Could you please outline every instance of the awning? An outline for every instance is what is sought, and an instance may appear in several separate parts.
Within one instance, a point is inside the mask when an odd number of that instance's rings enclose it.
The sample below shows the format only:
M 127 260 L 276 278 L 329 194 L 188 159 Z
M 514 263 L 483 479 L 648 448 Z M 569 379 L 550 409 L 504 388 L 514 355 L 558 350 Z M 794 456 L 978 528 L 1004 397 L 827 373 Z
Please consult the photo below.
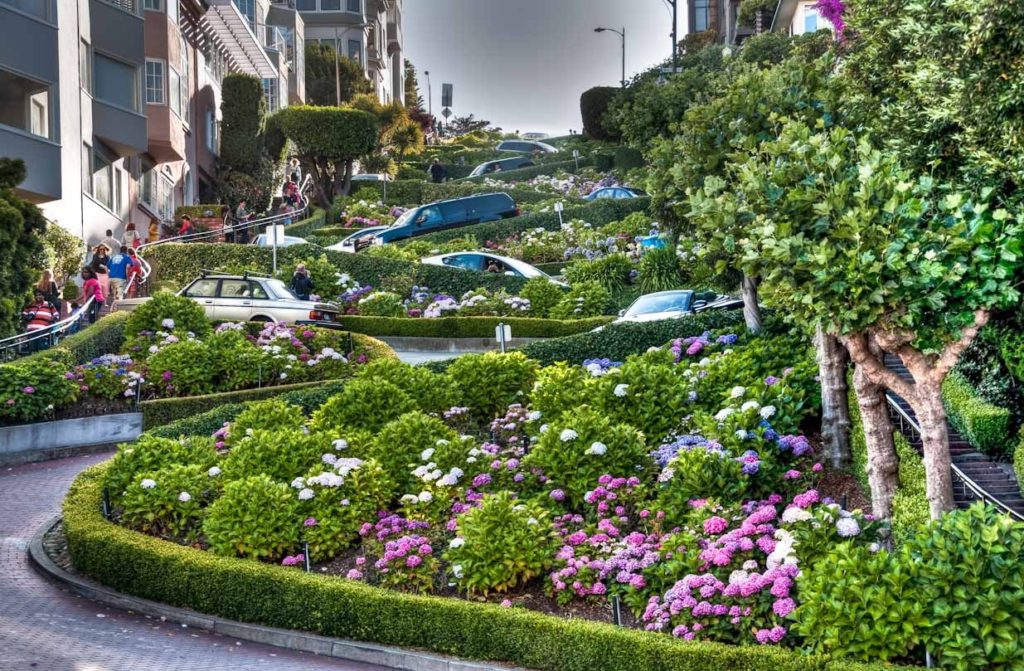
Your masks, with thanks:
M 252 31 L 246 19 L 238 10 L 231 0 L 208 0 L 209 8 L 202 20 L 219 41 L 231 59 L 241 71 L 263 79 L 275 78 L 279 77 L 279 71 L 265 52 L 258 38 Z

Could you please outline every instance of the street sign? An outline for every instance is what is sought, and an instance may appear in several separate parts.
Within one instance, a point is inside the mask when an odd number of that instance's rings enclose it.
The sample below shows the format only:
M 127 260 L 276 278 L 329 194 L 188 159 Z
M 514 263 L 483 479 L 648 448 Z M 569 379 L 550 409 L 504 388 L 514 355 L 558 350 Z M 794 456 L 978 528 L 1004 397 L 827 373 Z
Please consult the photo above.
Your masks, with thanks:
M 562 213 L 564 209 L 564 204 L 560 201 L 555 203 L 554 209 L 558 215 L 559 220 L 560 228 L 564 226 L 563 218 L 562 217 Z
M 505 353 L 506 343 L 510 342 L 512 338 L 512 332 L 511 327 L 512 326 L 501 323 L 495 328 L 495 337 L 500 346 L 500 352 Z
M 447 108 L 453 106 L 452 99 L 453 101 L 453 85 L 447 83 L 442 85 L 442 106 Z
M 445 119 L 447 119 L 451 117 L 453 113 L 450 108 L 446 107 L 442 110 L 442 115 L 443 115 Z

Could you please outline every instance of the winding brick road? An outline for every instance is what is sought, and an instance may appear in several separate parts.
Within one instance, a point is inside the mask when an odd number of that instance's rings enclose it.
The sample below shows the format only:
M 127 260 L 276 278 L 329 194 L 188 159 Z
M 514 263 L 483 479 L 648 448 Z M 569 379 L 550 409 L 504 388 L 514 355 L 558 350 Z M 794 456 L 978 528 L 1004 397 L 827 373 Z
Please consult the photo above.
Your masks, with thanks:
M 32 535 L 55 514 L 72 479 L 81 470 L 110 456 L 97 454 L 0 470 L 0 671 L 197 671 L 266 669 L 276 671 L 305 671 L 323 669 L 350 671 L 374 671 L 380 668 L 341 661 L 250 643 L 211 634 L 101 606 L 68 593 L 44 580 L 28 565 L 27 546 Z

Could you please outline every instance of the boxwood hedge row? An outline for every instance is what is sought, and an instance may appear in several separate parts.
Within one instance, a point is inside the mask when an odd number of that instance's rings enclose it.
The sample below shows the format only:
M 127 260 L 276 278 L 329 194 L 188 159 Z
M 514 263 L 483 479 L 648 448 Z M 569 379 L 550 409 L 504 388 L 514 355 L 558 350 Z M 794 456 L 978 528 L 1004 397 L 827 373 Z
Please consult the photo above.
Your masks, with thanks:
M 635 671 L 879 671 L 895 667 L 869 664 L 858 665 L 823 656 L 810 656 L 772 646 L 738 646 L 680 641 L 665 635 L 455 599 L 410 595 L 285 567 L 223 557 L 140 534 L 106 521 L 100 512 L 101 484 L 106 464 L 84 471 L 72 486 L 63 508 L 69 553 L 78 572 L 125 593 L 230 619 L 388 645 L 413 647 L 469 659 L 499 661 L 542 671 L 592 671 L 596 669 L 629 669 Z
M 1012 415 L 1011 410 L 994 405 L 982 398 L 965 378 L 956 372 L 952 372 L 944 382 L 942 390 L 943 399 L 950 423 L 975 448 L 988 454 L 1009 456 L 1012 449 Z
M 362 316 L 347 316 L 340 319 L 343 328 L 352 332 L 376 336 L 447 338 L 494 338 L 495 327 L 500 323 L 511 325 L 513 337 L 534 338 L 554 338 L 586 332 L 610 322 L 613 317 L 600 317 L 577 320 L 562 320 L 504 317 L 447 317 L 426 319 L 422 318 L 397 318 Z
M 123 312 L 115 312 L 105 316 L 94 324 L 73 335 L 66 337 L 55 347 L 35 353 L 21 359 L 21 361 L 55 358 L 68 365 L 78 365 L 86 363 L 102 355 L 119 351 L 124 341 L 124 325 L 129 313 Z

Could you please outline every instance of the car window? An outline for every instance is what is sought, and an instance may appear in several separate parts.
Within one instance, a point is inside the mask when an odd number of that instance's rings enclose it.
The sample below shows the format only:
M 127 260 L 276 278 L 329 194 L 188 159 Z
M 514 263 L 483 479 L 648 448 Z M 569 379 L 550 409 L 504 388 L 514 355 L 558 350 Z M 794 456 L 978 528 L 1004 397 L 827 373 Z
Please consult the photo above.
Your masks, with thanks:
M 440 211 L 437 207 L 428 207 L 421 210 L 415 221 L 417 226 L 427 225 L 441 222 L 443 218 Z
M 251 294 L 252 298 L 259 299 L 268 299 L 268 295 L 266 291 L 261 284 L 252 281 L 251 286 Z
M 626 311 L 626 316 L 632 316 L 662 312 L 675 311 L 685 311 L 689 309 L 692 293 L 687 291 L 664 294 L 657 294 L 641 297 Z
M 443 259 L 443 263 L 448 266 L 458 268 L 470 270 L 481 270 L 481 257 L 476 255 L 464 254 L 460 254 L 447 257 Z
M 248 280 L 223 280 L 221 286 L 220 297 L 225 298 L 251 298 L 252 291 L 251 284 Z
M 597 193 L 596 198 L 600 199 L 604 199 L 613 198 L 614 196 L 613 190 L 607 189 L 602 189 Z
M 196 281 L 185 291 L 184 295 L 188 297 L 204 297 L 211 298 L 216 296 L 219 280 L 215 279 L 201 279 Z

